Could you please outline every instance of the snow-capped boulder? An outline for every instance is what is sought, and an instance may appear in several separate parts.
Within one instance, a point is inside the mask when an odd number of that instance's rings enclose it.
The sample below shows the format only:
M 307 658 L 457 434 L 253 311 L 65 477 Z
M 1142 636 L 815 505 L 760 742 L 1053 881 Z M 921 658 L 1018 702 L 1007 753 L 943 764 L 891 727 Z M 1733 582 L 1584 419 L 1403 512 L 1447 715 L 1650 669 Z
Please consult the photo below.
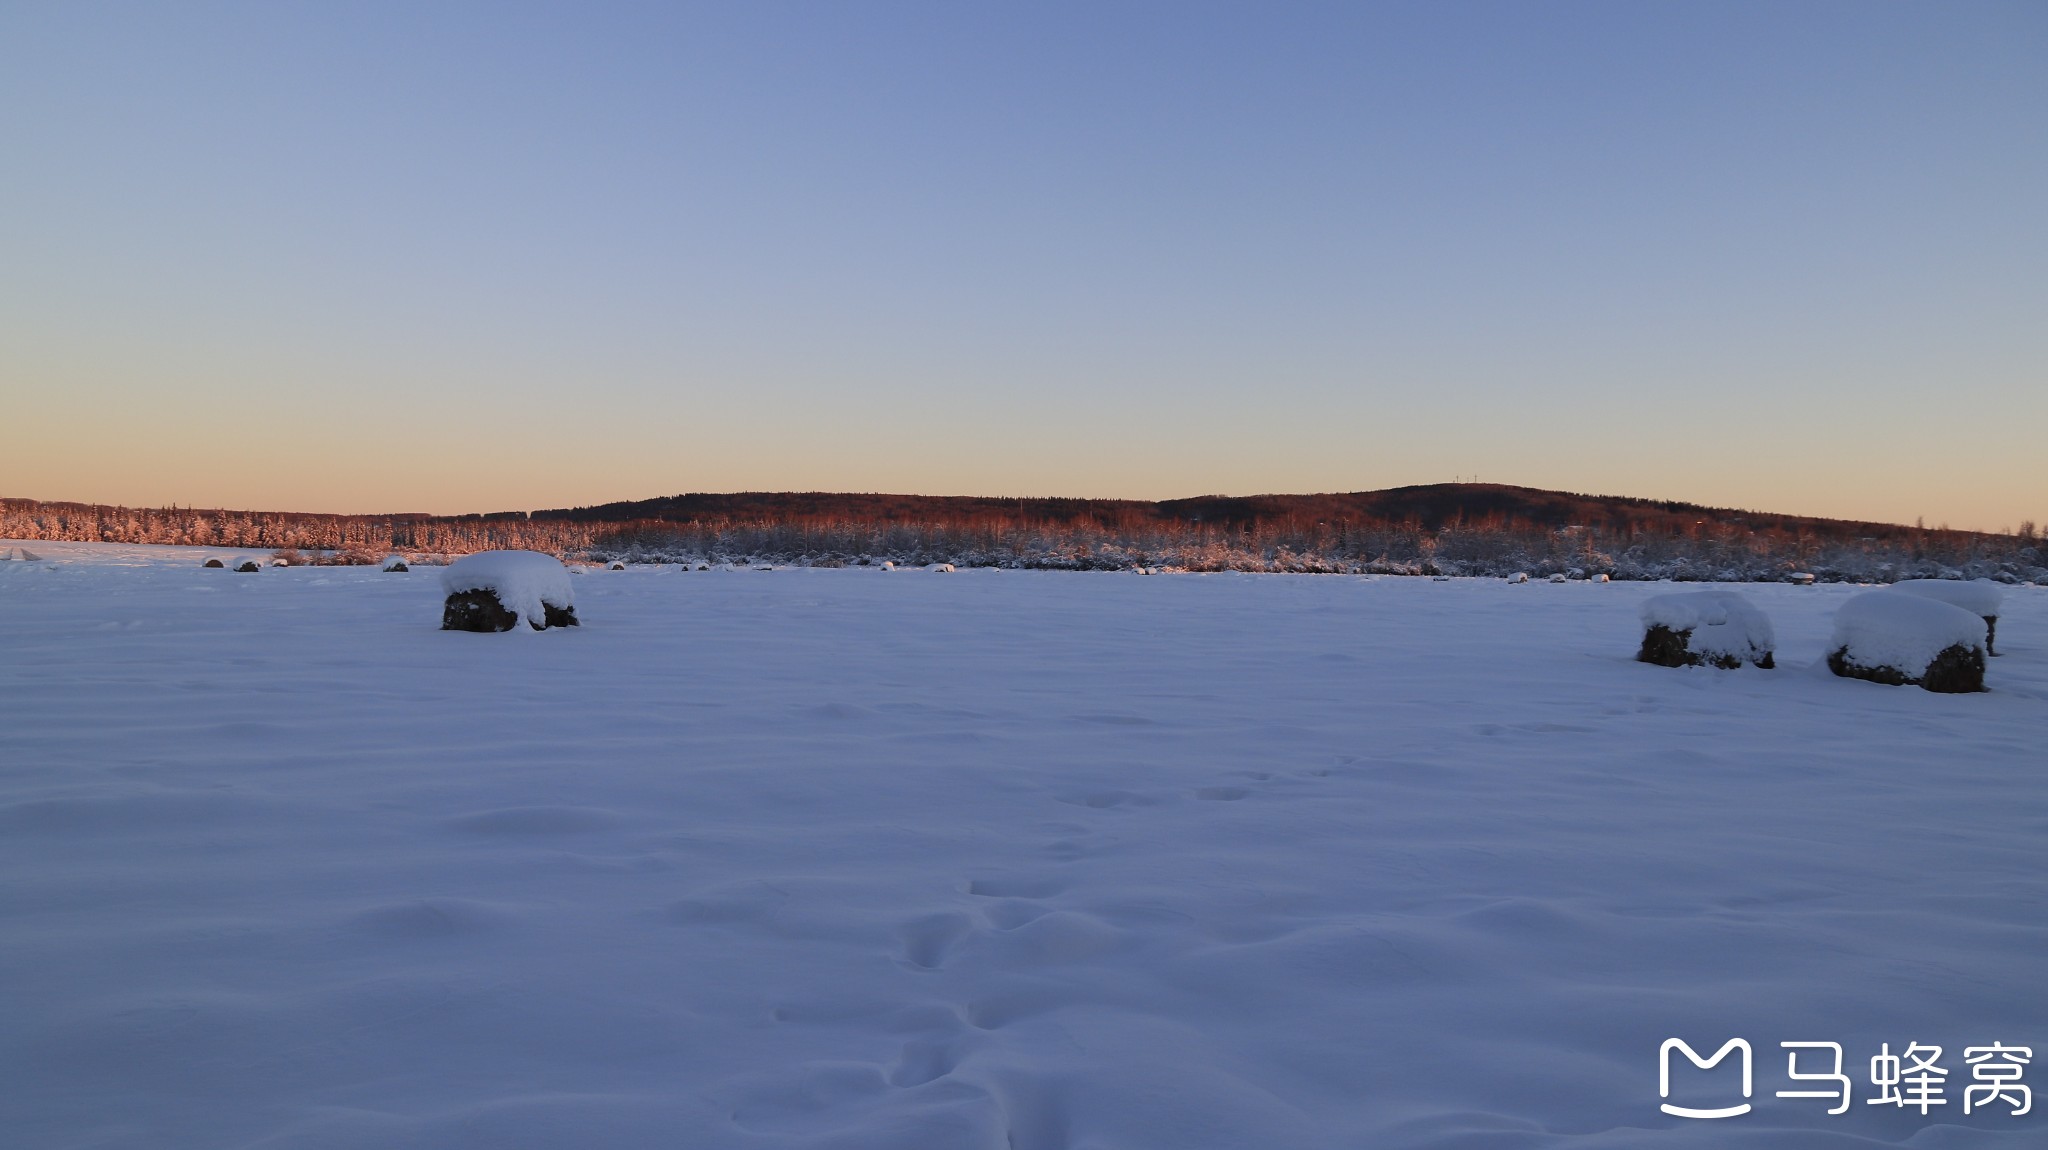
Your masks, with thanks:
M 205 560 L 202 565 L 204 568 L 217 569 L 221 569 L 225 567 L 225 563 L 221 558 L 213 557 Z
M 892 571 L 896 569 L 895 562 L 888 560 L 884 560 L 879 566 L 882 571 Z
M 1983 618 L 1968 610 L 1940 600 L 1897 590 L 1880 590 L 1853 596 L 1838 610 L 1827 656 L 1828 667 L 1838 675 L 1891 685 L 1917 685 L 1934 692 L 1957 693 L 1984 691 L 1985 651 L 1988 628 Z
M 623 571 L 627 569 L 627 565 L 622 561 L 614 560 L 607 565 L 606 569 L 610 571 Z
M 953 573 L 956 569 L 954 565 L 950 563 L 939 563 L 932 569 L 936 572 L 943 573 Z
M 382 564 L 382 570 L 386 572 L 409 572 L 409 566 L 401 556 L 393 554 L 387 556 Z
M 1568 576 L 1562 573 L 1554 573 L 1548 577 L 1548 582 L 1554 584 L 1563 584 L 1568 582 Z
M 442 629 L 481 632 L 509 631 L 522 620 L 535 630 L 580 624 L 573 607 L 573 591 L 568 569 L 555 557 L 531 551 L 487 551 L 460 558 L 443 570 L 442 583 L 446 596 Z
M 1734 670 L 1746 661 L 1766 670 L 1774 667 L 1774 634 L 1767 616 L 1741 596 L 1724 590 L 1652 596 L 1641 603 L 1640 616 L 1645 629 L 1638 660 L 1671 667 L 1702 665 Z
M 1527 584 L 1529 581 L 1529 575 L 1525 572 L 1515 572 L 1506 578 L 1507 584 Z
M 1787 574 L 1786 580 L 1796 585 L 1811 586 L 1815 584 L 1816 578 L 1814 574 L 1807 572 L 1792 572 Z
M 1999 583 L 1986 579 L 1971 580 L 1913 579 L 1900 581 L 1891 585 L 1890 589 L 1939 601 L 1967 610 L 1983 619 L 1986 624 L 1985 655 L 1996 656 L 1995 643 L 1996 624 L 2002 604 L 2003 590 Z
M 1611 581 L 1610 576 L 1606 573 L 1599 573 L 1592 577 L 1592 581 L 1596 583 L 1608 583 Z
M 238 572 L 247 573 L 259 572 L 262 566 L 254 559 L 244 559 L 235 566 L 234 570 Z

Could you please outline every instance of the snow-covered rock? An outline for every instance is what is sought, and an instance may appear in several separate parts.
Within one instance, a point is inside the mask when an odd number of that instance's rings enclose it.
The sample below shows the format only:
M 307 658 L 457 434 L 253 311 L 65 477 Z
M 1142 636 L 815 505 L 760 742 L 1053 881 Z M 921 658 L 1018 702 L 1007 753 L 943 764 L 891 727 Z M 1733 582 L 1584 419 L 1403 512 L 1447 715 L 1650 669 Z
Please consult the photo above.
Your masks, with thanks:
M 1515 572 L 1506 578 L 1506 582 L 1510 584 L 1525 584 L 1529 582 L 1529 575 L 1525 572 Z
M 235 566 L 234 570 L 238 572 L 247 573 L 253 573 L 261 570 L 261 566 L 255 559 L 244 559 Z
M 2003 599 L 2003 587 L 1992 580 L 1909 579 L 1892 584 L 1890 589 L 1939 601 L 1964 609 L 1984 619 L 1986 625 L 1985 654 L 1996 657 L 1995 642 L 1996 625 Z
M 1639 612 L 1645 631 L 1637 659 L 1665 666 L 1709 665 L 1732 670 L 1747 662 L 1766 669 L 1774 668 L 1774 634 L 1768 618 L 1739 594 L 1725 590 L 1653 596 L 1643 601 Z
M 210 557 L 203 562 L 202 566 L 206 568 L 219 569 L 226 567 L 225 561 L 217 557 Z
M 567 568 L 555 557 L 531 551 L 485 551 L 459 559 L 443 570 L 442 583 L 447 596 L 442 629 L 493 632 L 510 630 L 522 620 L 535 630 L 578 624 L 573 605 L 573 587 Z
M 627 569 L 627 565 L 622 561 L 614 560 L 607 565 L 606 569 L 610 571 L 623 571 Z
M 933 571 L 941 573 L 953 573 L 956 569 L 954 565 L 950 563 L 942 563 L 934 566 Z
M 1568 582 L 1568 576 L 1562 573 L 1554 573 L 1548 577 L 1548 582 L 1555 584 L 1563 584 Z
M 1853 596 L 1838 610 L 1826 661 L 1835 674 L 1892 685 L 1918 685 L 1933 692 L 1956 693 L 1982 691 L 1988 626 L 1982 617 L 1950 603 L 1899 590 L 1880 590 Z
M 409 566 L 401 555 L 393 554 L 387 556 L 382 564 L 382 570 L 386 572 L 409 572 Z
M 1792 572 L 1787 574 L 1786 580 L 1796 585 L 1810 586 L 1815 584 L 1815 575 L 1808 572 Z

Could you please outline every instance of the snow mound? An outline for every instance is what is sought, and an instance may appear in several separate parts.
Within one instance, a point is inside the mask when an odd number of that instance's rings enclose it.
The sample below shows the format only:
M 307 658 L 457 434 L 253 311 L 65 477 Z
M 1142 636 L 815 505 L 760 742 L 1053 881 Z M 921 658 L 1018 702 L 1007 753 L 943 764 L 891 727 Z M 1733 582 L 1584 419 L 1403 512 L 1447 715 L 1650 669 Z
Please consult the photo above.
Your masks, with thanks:
M 1525 572 L 1516 572 L 1507 577 L 1506 582 L 1510 584 L 1525 584 L 1529 582 L 1529 575 Z
M 1837 612 L 1828 655 L 1829 664 L 1836 674 L 1898 685 L 1917 684 L 1938 691 L 1982 690 L 1983 652 L 1989 632 L 1984 618 L 1953 604 L 1911 593 L 1887 589 L 1860 594 L 1848 600 Z M 1968 669 L 1974 657 L 1974 677 Z
M 942 563 L 935 566 L 933 570 L 938 573 L 953 573 L 956 569 L 954 565 L 950 563 Z
M 1974 580 L 1912 579 L 1903 580 L 1891 585 L 1890 590 L 1918 596 L 1953 605 L 1984 618 L 1995 618 L 1999 613 L 2003 598 L 2003 589 L 1998 583 L 1985 579 Z
M 450 564 L 442 573 L 442 587 L 449 596 L 483 589 L 493 593 L 504 608 L 538 630 L 545 625 L 547 605 L 566 610 L 573 607 L 573 586 L 567 568 L 555 557 L 531 551 L 489 551 L 472 554 Z
M 401 555 L 391 554 L 386 557 L 381 565 L 384 572 L 409 572 L 409 566 Z
M 1652 596 L 1641 603 L 1640 617 L 1646 631 L 1640 660 L 1670 666 L 1708 664 L 1731 669 L 1747 661 L 1766 668 L 1773 666 L 1774 634 L 1768 617 L 1739 594 L 1726 590 Z

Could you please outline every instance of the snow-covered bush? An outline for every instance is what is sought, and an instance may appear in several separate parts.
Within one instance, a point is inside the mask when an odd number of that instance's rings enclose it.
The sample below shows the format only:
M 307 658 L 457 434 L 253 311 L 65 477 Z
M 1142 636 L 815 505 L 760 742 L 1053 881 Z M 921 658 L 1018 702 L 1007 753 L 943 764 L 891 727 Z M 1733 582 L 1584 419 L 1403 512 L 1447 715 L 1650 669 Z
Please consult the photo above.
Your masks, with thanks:
M 1995 642 L 1996 625 L 2003 599 L 2003 590 L 2000 584 L 1988 579 L 1964 580 L 1930 579 L 1909 579 L 1894 583 L 1891 589 L 1932 599 L 1964 609 L 1982 618 L 1986 622 L 1985 654 L 1996 657 Z
M 1774 667 L 1774 634 L 1767 616 L 1741 596 L 1725 590 L 1652 596 L 1641 603 L 1640 615 L 1645 631 L 1637 659 L 1664 666 L 1708 665 L 1733 670 L 1746 661 L 1766 670 Z
M 554 557 L 530 551 L 484 551 L 450 563 L 441 576 L 445 595 L 443 629 L 489 632 L 509 631 L 522 620 L 535 630 L 578 625 L 573 605 L 573 587 L 567 568 Z
M 1958 693 L 1984 690 L 1986 624 L 1980 616 L 1949 603 L 1898 590 L 1880 590 L 1853 596 L 1838 610 L 1826 661 L 1835 674 L 1892 685 L 1918 685 L 1933 692 Z

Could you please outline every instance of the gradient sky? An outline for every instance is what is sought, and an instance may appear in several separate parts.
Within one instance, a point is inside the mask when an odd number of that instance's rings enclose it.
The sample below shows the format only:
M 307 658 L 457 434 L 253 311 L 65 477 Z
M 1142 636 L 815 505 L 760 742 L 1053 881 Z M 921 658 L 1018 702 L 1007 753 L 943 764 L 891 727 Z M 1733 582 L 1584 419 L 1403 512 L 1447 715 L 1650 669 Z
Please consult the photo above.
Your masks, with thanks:
M 100 4 L 0 4 L 0 496 L 363 512 L 543 508 L 706 489 L 1136 496 L 1355 490 L 1464 478 L 1803 513 L 2000 529 L 2048 511 L 2048 3 L 1294 3 Z

